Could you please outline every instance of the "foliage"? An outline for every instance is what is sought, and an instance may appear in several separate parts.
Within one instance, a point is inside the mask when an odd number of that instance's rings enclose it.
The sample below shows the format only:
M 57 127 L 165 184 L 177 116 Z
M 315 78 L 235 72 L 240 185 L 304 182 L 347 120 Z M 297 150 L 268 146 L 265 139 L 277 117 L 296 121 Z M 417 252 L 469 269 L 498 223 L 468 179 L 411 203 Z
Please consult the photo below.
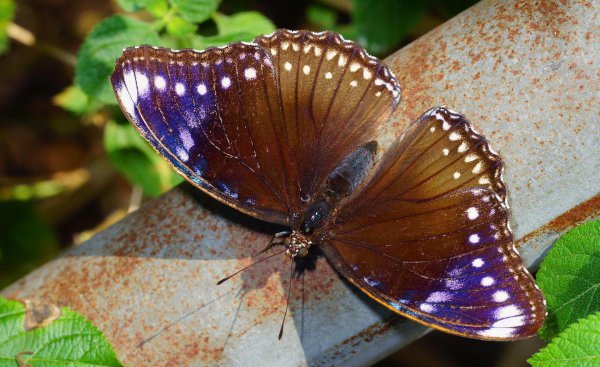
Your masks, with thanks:
M 550 344 L 527 361 L 534 367 L 560 367 L 564 366 L 579 367 L 594 367 L 600 365 L 600 311 L 586 317 L 572 324 L 552 340 Z
M 23 304 L 0 297 L 0 366 L 91 366 L 121 367 L 122 365 L 118 360 L 113 349 L 99 329 L 81 315 L 66 308 L 60 309 L 60 316 L 45 326 L 34 327 L 28 330 L 25 329 L 27 311 Z
M 0 0 L 0 54 L 6 51 L 8 47 L 8 37 L 6 31 L 7 26 L 13 17 L 15 9 L 15 5 L 13 0 Z
M 174 174 L 172 169 L 167 162 L 157 155 L 154 151 L 129 123 L 126 121 L 117 122 L 110 119 L 105 128 L 105 147 L 110 159 L 113 163 L 128 179 L 140 185 L 147 194 L 152 195 L 158 195 L 168 189 L 179 183 L 183 180 L 179 175 Z
M 357 40 L 371 52 L 377 55 L 380 55 L 386 52 L 392 47 L 396 46 L 399 42 L 417 23 L 425 13 L 426 6 L 426 2 L 419 0 L 407 0 L 403 1 L 391 0 L 382 0 L 374 2 L 367 0 L 354 0 L 353 20 L 356 26 Z
M 577 320 L 600 310 L 600 219 L 577 227 L 566 234 L 559 239 L 543 261 L 537 275 L 537 281 L 545 295 L 547 301 L 548 315 L 539 335 L 544 339 L 548 340 L 553 338 Z
M 600 219 L 581 225 L 565 234 L 559 239 L 543 261 L 537 275 L 537 281 L 547 300 L 548 315 L 539 334 L 543 339 L 551 340 L 550 344 L 532 357 L 529 361 L 534 367 L 574 366 L 597 366 L 600 362 L 600 272 Z

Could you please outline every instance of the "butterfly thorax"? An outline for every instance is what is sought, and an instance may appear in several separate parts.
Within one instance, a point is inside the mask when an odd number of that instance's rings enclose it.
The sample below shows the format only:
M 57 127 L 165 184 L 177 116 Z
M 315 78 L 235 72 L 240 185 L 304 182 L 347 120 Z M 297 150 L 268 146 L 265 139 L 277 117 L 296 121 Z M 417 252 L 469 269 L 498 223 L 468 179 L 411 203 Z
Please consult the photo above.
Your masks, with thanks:
M 313 242 L 305 235 L 297 231 L 292 231 L 290 235 L 286 239 L 284 242 L 284 245 L 287 249 L 285 253 L 289 258 L 302 257 L 307 256 L 309 252 L 309 248 L 313 245 Z
M 307 256 L 311 246 L 319 242 L 321 229 L 325 228 L 337 204 L 352 193 L 365 178 L 372 167 L 377 146 L 377 142 L 373 141 L 360 146 L 339 163 L 328 177 L 321 192 L 304 211 L 300 224 L 293 229 L 282 243 L 287 248 L 286 254 L 291 257 L 302 257 Z

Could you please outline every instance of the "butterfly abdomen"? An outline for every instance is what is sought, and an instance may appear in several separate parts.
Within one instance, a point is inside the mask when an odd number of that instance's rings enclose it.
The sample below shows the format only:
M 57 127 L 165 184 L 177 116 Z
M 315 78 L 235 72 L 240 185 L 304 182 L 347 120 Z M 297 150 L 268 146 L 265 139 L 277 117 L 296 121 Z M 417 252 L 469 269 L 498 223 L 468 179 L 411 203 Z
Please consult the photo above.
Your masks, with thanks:
M 324 226 L 330 216 L 332 210 L 338 202 L 352 193 L 365 178 L 373 166 L 377 145 L 377 141 L 372 141 L 360 146 L 339 163 L 335 169 L 328 176 L 326 182 L 322 191 L 313 203 L 306 209 L 300 229 L 303 234 L 308 235 L 313 233 L 318 229 Z

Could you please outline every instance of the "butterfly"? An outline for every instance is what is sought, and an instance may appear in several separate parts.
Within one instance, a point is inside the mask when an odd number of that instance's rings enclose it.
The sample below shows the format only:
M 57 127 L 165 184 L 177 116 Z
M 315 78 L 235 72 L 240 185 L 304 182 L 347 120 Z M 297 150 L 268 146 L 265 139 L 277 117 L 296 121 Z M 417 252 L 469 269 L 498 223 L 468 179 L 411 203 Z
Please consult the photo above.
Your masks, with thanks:
M 541 326 L 546 315 L 545 300 L 515 248 L 509 222 L 506 188 L 502 178 L 503 163 L 484 137 L 474 132 L 467 118 L 445 107 L 431 108 L 407 128 L 385 152 L 378 152 L 377 134 L 400 100 L 400 87 L 393 73 L 379 60 L 367 54 L 362 47 L 332 32 L 319 32 L 279 30 L 270 35 L 258 36 L 250 43 L 240 42 L 201 51 L 140 46 L 126 49 L 116 63 L 111 82 L 121 108 L 138 132 L 186 179 L 212 197 L 255 218 L 288 226 L 291 230 L 276 235 L 269 246 L 282 245 L 289 258 L 303 257 L 318 246 L 338 272 L 373 299 L 399 314 L 445 332 L 478 339 L 509 340 L 532 336 Z

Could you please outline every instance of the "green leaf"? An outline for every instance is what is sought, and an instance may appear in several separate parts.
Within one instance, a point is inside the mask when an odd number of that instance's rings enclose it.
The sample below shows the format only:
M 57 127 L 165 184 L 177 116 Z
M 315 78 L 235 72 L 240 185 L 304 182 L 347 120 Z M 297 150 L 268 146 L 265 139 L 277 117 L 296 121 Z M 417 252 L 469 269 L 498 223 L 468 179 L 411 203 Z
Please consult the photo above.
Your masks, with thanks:
M 116 58 L 121 55 L 124 48 L 142 44 L 159 45 L 160 39 L 157 33 L 150 24 L 123 16 L 117 15 L 106 19 L 99 23 L 86 38 L 79 52 L 75 80 L 76 84 L 94 100 L 111 104 L 117 104 L 109 80 L 109 76 L 114 69 Z
M 216 11 L 222 0 L 170 0 L 173 7 L 185 20 L 195 23 L 200 23 L 205 21 L 211 17 L 212 13 Z
M 133 183 L 142 187 L 145 193 L 152 196 L 156 196 L 166 191 L 182 181 L 182 179 L 165 160 L 160 157 L 129 123 L 120 123 L 113 121 L 109 121 L 105 129 L 104 140 L 105 148 L 111 160 L 118 170 L 128 178 Z
M 41 366 L 98 366 L 117 367 L 122 366 L 113 349 L 99 329 L 81 315 L 66 308 L 60 309 L 60 316 L 46 326 L 25 330 L 26 314 L 26 309 L 23 304 L 0 297 L 0 366 L 9 366 L 14 367 L 19 365 L 19 359 L 25 365 L 36 367 Z
M 79 87 L 73 85 L 66 88 L 61 92 L 53 97 L 52 101 L 55 105 L 59 106 L 68 111 L 75 114 L 80 115 L 93 112 L 98 108 L 97 104 L 92 102 L 89 96 L 82 91 Z
M 215 47 L 222 46 L 228 44 L 232 42 L 243 41 L 251 41 L 256 35 L 248 33 L 235 33 L 233 34 L 220 35 L 205 37 L 199 36 L 199 35 L 192 38 L 192 48 L 200 50 L 209 47 Z
M 377 1 L 363 0 L 353 0 L 353 10 L 352 17 L 355 24 L 358 36 L 358 41 L 370 52 L 377 55 L 383 55 L 397 45 L 418 22 L 425 13 L 427 2 L 418 0 L 381 0 Z
M 600 310 L 600 219 L 579 226 L 565 234 L 559 239 L 543 261 L 537 274 L 537 281 L 547 300 L 548 315 L 539 335 L 546 340 L 551 339 L 571 324 L 584 317 Z
M 166 26 L 167 32 L 175 37 L 182 38 L 186 38 L 190 37 L 197 32 L 197 26 L 187 21 L 181 17 L 175 15 L 170 18 Z
M 308 7 L 306 17 L 309 22 L 318 26 L 324 29 L 332 29 L 335 27 L 337 20 L 337 12 L 332 9 L 319 4 L 310 4 Z
M 5 52 L 8 46 L 8 36 L 6 32 L 7 27 L 14 15 L 15 7 L 13 0 L 0 0 L 0 53 Z
M 167 14 L 169 9 L 168 5 L 167 0 L 116 0 L 122 9 L 129 12 L 137 12 L 146 10 L 156 17 L 161 17 Z
M 246 12 L 241 12 L 231 16 L 223 15 L 225 14 L 216 13 L 212 16 L 217 26 L 219 35 L 242 34 L 248 34 L 255 36 L 262 34 L 267 34 L 273 32 L 276 28 L 274 24 L 267 18 L 259 12 L 251 11 Z
M 528 361 L 533 367 L 596 367 L 600 365 L 600 312 L 582 319 L 568 327 L 565 331 L 561 332 L 550 344 L 531 357 Z

